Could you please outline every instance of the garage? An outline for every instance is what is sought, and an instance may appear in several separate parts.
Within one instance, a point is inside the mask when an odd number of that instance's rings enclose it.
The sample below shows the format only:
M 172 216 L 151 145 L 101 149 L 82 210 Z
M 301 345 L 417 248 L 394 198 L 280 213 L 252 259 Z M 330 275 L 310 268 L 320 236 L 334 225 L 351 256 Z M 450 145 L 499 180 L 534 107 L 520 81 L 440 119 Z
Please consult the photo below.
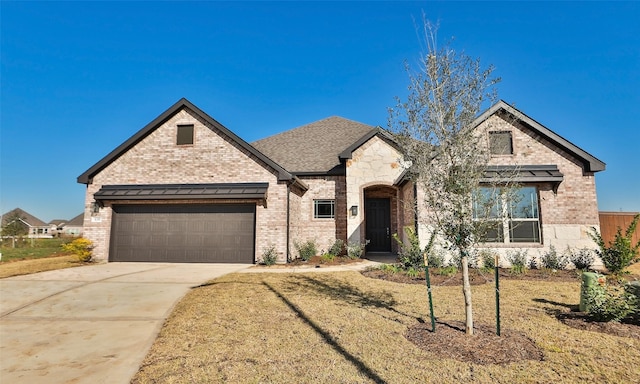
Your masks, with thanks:
M 209 205 L 195 204 L 159 204 L 154 205 L 113 205 L 113 212 L 109 261 L 117 261 L 203 263 L 254 263 L 255 231 L 255 204 L 213 204 Z

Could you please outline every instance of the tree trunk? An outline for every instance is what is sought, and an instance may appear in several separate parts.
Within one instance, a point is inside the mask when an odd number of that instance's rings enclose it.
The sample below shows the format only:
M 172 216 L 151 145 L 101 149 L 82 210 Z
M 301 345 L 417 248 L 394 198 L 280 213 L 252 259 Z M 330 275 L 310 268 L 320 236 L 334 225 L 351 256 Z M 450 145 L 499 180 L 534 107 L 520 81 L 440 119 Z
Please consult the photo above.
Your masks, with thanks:
M 466 328 L 466 335 L 473 335 L 473 321 L 472 300 L 472 296 L 470 283 L 469 278 L 468 257 L 466 251 L 461 251 L 461 258 L 463 281 L 463 292 L 465 304 Z

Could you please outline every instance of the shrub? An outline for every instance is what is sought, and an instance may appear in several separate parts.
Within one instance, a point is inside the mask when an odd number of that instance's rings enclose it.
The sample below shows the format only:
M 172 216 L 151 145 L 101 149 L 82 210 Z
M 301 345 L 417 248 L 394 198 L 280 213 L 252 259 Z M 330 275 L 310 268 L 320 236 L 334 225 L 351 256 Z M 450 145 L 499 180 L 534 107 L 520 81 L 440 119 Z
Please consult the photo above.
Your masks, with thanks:
M 623 236 L 622 229 L 618 226 L 614 241 L 608 245 L 605 244 L 601 234 L 597 232 L 595 228 L 592 228 L 592 233 L 588 234 L 596 242 L 599 248 L 596 252 L 609 272 L 613 274 L 619 274 L 624 273 L 625 269 L 640 259 L 638 254 L 640 249 L 640 240 L 637 244 L 633 245 L 632 240 L 633 235 L 640 219 L 640 213 L 634 217 L 634 218 L 626 230 Z
M 582 270 L 590 270 L 595 260 L 593 250 L 586 248 L 582 248 L 573 253 L 569 248 L 568 250 L 570 253 L 570 259 L 577 269 Z
M 325 263 L 332 262 L 335 258 L 337 256 L 329 252 L 325 253 L 323 253 L 320 257 L 320 259 L 321 263 Z
M 392 273 L 393 274 L 397 273 L 401 271 L 401 268 L 396 265 L 392 264 L 382 264 L 379 268 L 380 270 Z
M 405 244 L 400 238 L 397 233 L 394 233 L 392 237 L 399 245 L 400 249 L 398 259 L 404 268 L 407 269 L 411 267 L 420 269 L 424 267 L 424 260 L 422 252 L 420 248 L 418 236 L 414 227 L 410 226 L 404 227 L 404 231 L 410 244 Z
M 482 263 L 482 269 L 486 271 L 491 271 L 495 269 L 496 265 L 495 259 L 495 255 L 492 251 L 484 250 L 480 252 L 479 257 L 481 259 Z
M 454 265 L 451 264 L 447 266 L 439 269 L 436 273 L 443 276 L 452 276 L 456 274 L 458 270 L 458 268 Z
M 263 264 L 268 266 L 273 265 L 276 263 L 277 259 L 277 253 L 274 245 L 271 245 L 263 251 L 262 256 L 262 260 Z
M 406 275 L 413 278 L 418 277 L 420 273 L 420 270 L 412 267 L 409 267 L 406 271 Z
M 77 256 L 79 262 L 88 262 L 91 260 L 92 256 L 93 243 L 89 240 L 81 237 L 76 239 L 71 242 L 61 245 L 62 249 L 67 252 L 69 252 Z
M 518 251 L 514 251 L 508 254 L 507 258 L 511 265 L 510 271 L 514 274 L 522 274 L 526 273 L 527 257 L 527 251 L 520 250 Z
M 333 255 L 334 257 L 339 255 L 342 254 L 344 246 L 344 241 L 340 239 L 336 239 L 333 243 L 328 252 L 326 253 Z
M 444 267 L 445 263 L 445 257 L 442 251 L 438 250 L 430 250 L 432 251 L 428 252 L 427 258 L 428 266 L 432 268 L 440 268 Z
M 549 251 L 544 253 L 541 258 L 541 262 L 543 267 L 549 269 L 557 270 L 561 270 L 566 269 L 569 263 L 569 259 L 566 255 L 562 254 L 558 254 L 554 246 L 551 244 Z
M 318 254 L 317 247 L 315 240 L 308 240 L 301 244 L 297 242 L 294 242 L 294 246 L 295 246 L 298 252 L 299 256 L 302 260 L 306 261 L 310 260 L 314 256 Z
M 348 244 L 346 248 L 347 252 L 347 256 L 351 259 L 357 259 L 361 257 L 364 251 L 364 244 L 352 242 Z
M 537 258 L 534 256 L 532 256 L 529 260 L 527 265 L 529 269 L 537 269 L 539 268 L 539 264 Z
M 606 283 L 605 279 L 601 277 L 596 284 L 587 288 L 586 295 L 586 305 L 589 316 L 596 321 L 606 322 L 611 321 L 620 321 L 631 315 L 638 310 L 638 301 L 636 297 L 626 290 L 619 286 L 613 286 Z

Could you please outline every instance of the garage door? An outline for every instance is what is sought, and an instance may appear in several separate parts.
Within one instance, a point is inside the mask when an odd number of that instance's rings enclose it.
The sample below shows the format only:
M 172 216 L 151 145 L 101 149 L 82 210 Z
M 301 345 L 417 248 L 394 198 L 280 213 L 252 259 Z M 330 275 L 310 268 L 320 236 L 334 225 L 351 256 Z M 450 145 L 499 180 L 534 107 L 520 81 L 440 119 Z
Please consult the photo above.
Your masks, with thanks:
M 109 261 L 171 262 L 198 263 L 254 263 L 255 227 L 255 205 L 236 205 L 218 204 L 215 205 L 113 205 L 112 228 Z

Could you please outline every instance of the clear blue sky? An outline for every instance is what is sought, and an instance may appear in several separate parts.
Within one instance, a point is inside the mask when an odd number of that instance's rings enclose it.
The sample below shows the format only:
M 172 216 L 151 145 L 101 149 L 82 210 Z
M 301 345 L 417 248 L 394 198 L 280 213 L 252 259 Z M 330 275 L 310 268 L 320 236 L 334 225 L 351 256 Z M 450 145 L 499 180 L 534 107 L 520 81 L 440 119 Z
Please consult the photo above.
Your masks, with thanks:
M 503 79 L 498 89 L 501 98 L 608 164 L 606 171 L 596 174 L 599 210 L 640 211 L 640 22 L 640 2 L 534 2 L 276 2 L 1 2 L 1 98 L 0 213 L 19 207 L 44 220 L 71 218 L 83 211 L 84 185 L 75 183 L 78 176 L 183 96 L 249 142 L 335 114 L 372 125 L 386 126 L 388 106 L 393 105 L 395 96 L 405 97 L 408 82 L 403 62 L 416 63 L 421 49 L 413 21 L 424 11 L 429 19 L 440 22 L 439 37 L 445 40 L 454 37 L 453 47 L 496 67 L 495 74 Z

